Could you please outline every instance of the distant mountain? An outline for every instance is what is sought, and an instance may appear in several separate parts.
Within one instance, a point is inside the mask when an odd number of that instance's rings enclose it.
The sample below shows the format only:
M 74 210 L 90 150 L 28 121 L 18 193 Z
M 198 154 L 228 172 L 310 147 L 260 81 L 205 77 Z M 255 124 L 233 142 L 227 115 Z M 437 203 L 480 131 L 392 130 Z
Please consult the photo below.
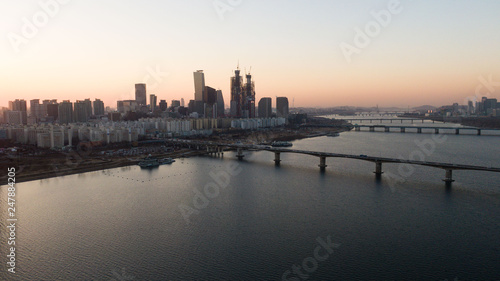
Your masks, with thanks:
M 425 111 L 438 109 L 436 107 L 429 105 L 424 105 L 417 107 L 413 107 L 412 109 L 416 111 Z

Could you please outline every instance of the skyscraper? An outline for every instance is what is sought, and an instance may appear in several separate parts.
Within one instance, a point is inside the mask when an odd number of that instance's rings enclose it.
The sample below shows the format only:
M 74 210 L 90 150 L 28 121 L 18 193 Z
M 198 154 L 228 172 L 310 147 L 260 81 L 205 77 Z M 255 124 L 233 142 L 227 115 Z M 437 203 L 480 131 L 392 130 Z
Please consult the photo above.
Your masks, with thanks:
M 150 108 L 152 112 L 154 112 L 157 106 L 157 96 L 153 94 L 151 94 L 150 97 Z
M 146 91 L 146 84 L 135 84 L 135 99 L 137 102 L 139 106 L 145 105 L 144 106 L 148 105 L 147 104 Z
M 219 117 L 223 117 L 225 114 L 225 107 L 223 95 L 221 90 L 217 90 L 217 116 Z
M 255 85 L 252 79 L 252 75 L 249 73 L 245 74 L 246 81 L 243 85 L 243 78 L 240 74 L 239 66 L 235 72 L 235 76 L 231 78 L 231 93 L 230 114 L 232 117 L 243 118 L 255 118 Z
M 288 98 L 286 97 L 277 97 L 276 100 L 276 109 L 277 117 L 282 117 L 287 118 L 289 113 L 289 105 Z
M 93 114 L 97 116 L 101 116 L 105 114 L 104 105 L 103 101 L 99 100 L 101 99 L 96 99 L 93 103 L 93 108 L 94 112 Z
M 205 96 L 204 100 L 205 100 L 203 113 L 206 118 L 216 118 L 217 116 L 217 92 L 214 88 L 207 86 L 205 89 Z
M 249 72 L 247 75 L 246 73 L 246 82 L 244 86 L 243 93 L 243 106 L 242 104 L 243 111 L 242 113 L 244 118 L 255 118 L 255 85 L 253 81 L 252 80 L 252 76 Z
M 195 96 L 195 101 L 204 101 L 205 103 L 204 96 L 205 86 L 205 82 L 203 70 L 197 70 L 197 71 L 193 73 L 194 78 Z
M 59 104 L 58 111 L 59 124 L 68 124 L 73 122 L 73 104 L 68 100 L 66 100 Z
M 235 76 L 231 78 L 231 86 L 230 84 L 231 92 L 230 113 L 231 117 L 242 117 L 242 86 L 243 82 L 242 81 L 242 76 L 241 78 L 240 73 L 239 66 L 235 72 Z
M 272 99 L 269 97 L 263 97 L 265 98 L 261 98 L 258 104 L 258 117 L 261 118 L 268 118 L 272 117 Z

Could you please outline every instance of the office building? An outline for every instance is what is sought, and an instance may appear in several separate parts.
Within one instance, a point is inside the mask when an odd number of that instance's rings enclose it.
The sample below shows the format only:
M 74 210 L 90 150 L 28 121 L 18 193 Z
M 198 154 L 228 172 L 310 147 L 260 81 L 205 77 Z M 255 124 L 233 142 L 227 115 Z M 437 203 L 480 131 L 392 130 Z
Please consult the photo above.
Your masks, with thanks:
M 193 73 L 194 78 L 195 96 L 195 101 L 201 101 L 205 102 L 203 98 L 204 96 L 205 86 L 205 82 L 203 70 L 197 70 L 197 71 Z
M 223 97 L 222 92 L 221 90 L 217 90 L 217 99 L 216 97 L 217 103 L 217 116 L 219 117 L 223 117 L 225 114 L 224 109 L 225 111 L 225 106 Z
M 147 105 L 146 90 L 146 84 L 135 84 L 135 100 L 139 106 L 145 106 Z
M 150 109 L 153 113 L 156 109 L 157 105 L 157 96 L 153 94 L 151 94 L 150 97 Z
M 289 105 L 288 98 L 286 97 L 277 97 L 276 100 L 276 109 L 277 117 L 282 117 L 287 118 L 289 113 Z
M 272 117 L 272 99 L 269 97 L 263 97 L 265 98 L 261 98 L 258 104 L 258 117 L 261 118 L 268 118 Z

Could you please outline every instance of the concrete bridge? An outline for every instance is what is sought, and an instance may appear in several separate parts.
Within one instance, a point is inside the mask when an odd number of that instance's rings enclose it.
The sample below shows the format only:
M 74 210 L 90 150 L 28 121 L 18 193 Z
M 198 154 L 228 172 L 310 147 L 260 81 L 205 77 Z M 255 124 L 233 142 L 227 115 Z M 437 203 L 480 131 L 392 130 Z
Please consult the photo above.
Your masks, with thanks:
M 314 156 L 319 158 L 319 167 L 321 171 L 325 171 L 326 167 L 326 158 L 345 158 L 371 162 L 375 164 L 375 174 L 378 179 L 383 174 L 382 167 L 382 163 L 393 163 L 417 165 L 439 168 L 445 170 L 445 178 L 442 180 L 449 186 L 453 181 L 452 175 L 454 170 L 469 170 L 493 172 L 500 172 L 500 168 L 458 164 L 435 162 L 411 160 L 407 160 L 394 158 L 379 157 L 364 155 L 360 155 L 344 154 L 293 149 L 260 145 L 232 144 L 224 143 L 183 140 L 170 139 L 165 141 L 168 142 L 178 144 L 192 148 L 199 149 L 206 149 L 207 154 L 223 155 L 225 149 L 237 150 L 237 159 L 242 160 L 245 156 L 242 151 L 249 150 L 262 150 L 274 153 L 274 159 L 275 165 L 280 165 L 281 161 L 280 155 L 283 153 L 293 153 Z
M 361 128 L 369 128 L 369 132 L 373 132 L 377 131 L 382 132 L 387 132 L 398 131 L 402 133 L 408 132 L 406 130 L 412 131 L 418 133 L 422 133 L 423 129 L 433 130 L 435 134 L 439 134 L 443 130 L 454 130 L 456 135 L 460 135 L 460 131 L 474 131 L 477 135 L 481 135 L 481 131 L 495 131 L 500 132 L 500 129 L 487 129 L 471 127 L 446 127 L 424 126 L 397 126 L 375 125 L 356 125 L 351 126 L 357 131 L 361 131 Z
M 412 123 L 412 125 L 415 121 L 418 122 L 424 123 L 425 119 L 409 118 L 397 118 L 399 119 L 391 118 L 367 118 L 363 119 L 359 118 L 338 118 L 338 119 L 347 121 L 350 123 L 356 122 L 363 123 L 363 122 L 368 123 L 381 123 L 385 121 L 385 122 L 396 123 L 400 122 L 401 123 Z

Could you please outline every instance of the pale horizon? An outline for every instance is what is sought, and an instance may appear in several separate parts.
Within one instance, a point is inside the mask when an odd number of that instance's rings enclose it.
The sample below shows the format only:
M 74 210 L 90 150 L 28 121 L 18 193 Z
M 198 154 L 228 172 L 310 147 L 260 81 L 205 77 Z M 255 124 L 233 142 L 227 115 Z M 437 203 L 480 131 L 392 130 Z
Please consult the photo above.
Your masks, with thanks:
M 500 97 L 496 89 L 500 76 L 499 38 L 500 20 L 496 14 L 500 7 L 499 1 L 442 1 L 438 2 L 392 1 L 226 1 L 123 1 L 116 3 L 89 1 L 29 1 L 0 4 L 1 9 L 9 13 L 2 16 L 0 31 L 4 35 L 0 45 L 2 106 L 7 107 L 10 100 L 20 99 L 94 100 L 98 98 L 114 109 L 117 100 L 135 99 L 133 84 L 146 82 L 148 98 L 151 93 L 167 101 L 184 99 L 186 103 L 194 97 L 193 71 L 204 70 L 206 86 L 222 90 L 226 106 L 230 99 L 229 81 L 238 63 L 242 72 L 251 70 L 256 87 L 256 99 L 272 97 L 285 96 L 297 107 L 373 106 L 406 108 L 427 105 L 438 106 L 456 103 L 463 104 L 473 96 Z M 378 24 L 379 28 L 364 46 L 356 46 L 354 40 L 357 28 L 364 29 L 377 20 L 374 15 L 389 11 L 391 6 L 395 11 Z M 57 3 L 49 9 L 54 14 L 28 38 L 22 34 L 27 21 L 33 22 L 33 16 L 46 13 L 39 3 Z M 347 43 L 359 50 L 347 58 L 341 47 Z M 490 81 L 490 86 L 485 85 L 484 81 Z

